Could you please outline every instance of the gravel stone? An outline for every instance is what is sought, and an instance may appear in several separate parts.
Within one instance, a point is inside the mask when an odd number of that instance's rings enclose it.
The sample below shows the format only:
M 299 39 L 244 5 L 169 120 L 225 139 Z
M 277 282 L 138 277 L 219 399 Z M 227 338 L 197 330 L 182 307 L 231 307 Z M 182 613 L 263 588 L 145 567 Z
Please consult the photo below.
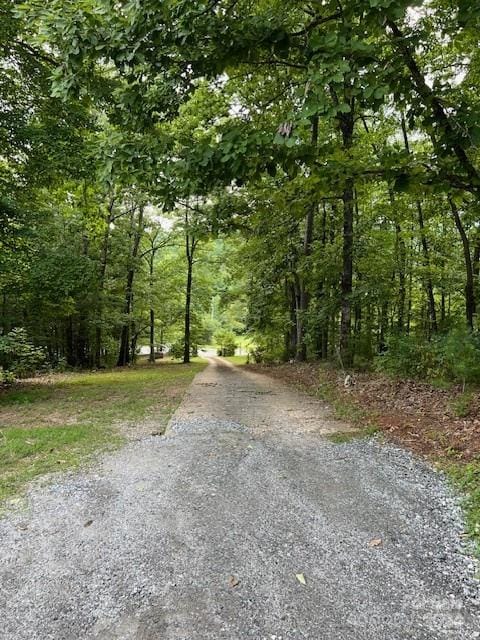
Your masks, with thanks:
M 29 491 L 27 509 L 18 508 L 0 519 L 1 550 L 0 635 L 1 640 L 238 640 L 249 638 L 260 640 L 470 640 L 480 635 L 480 585 L 474 576 L 479 567 L 462 544 L 463 521 L 457 498 L 442 475 L 408 452 L 370 439 L 336 445 L 323 436 L 345 425 L 334 422 L 323 403 L 294 392 L 261 375 L 245 372 L 214 360 L 196 379 L 165 435 L 131 442 L 120 451 L 103 456 L 89 470 L 57 476 L 48 486 L 38 483 Z M 305 586 L 296 578 L 303 573 Z

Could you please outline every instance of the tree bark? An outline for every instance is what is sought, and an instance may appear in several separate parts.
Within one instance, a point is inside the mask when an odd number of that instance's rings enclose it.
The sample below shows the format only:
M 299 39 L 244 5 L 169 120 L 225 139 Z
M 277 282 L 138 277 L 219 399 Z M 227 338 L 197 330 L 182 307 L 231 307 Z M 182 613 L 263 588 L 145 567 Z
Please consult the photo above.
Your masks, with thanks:
M 296 360 L 302 362 L 306 361 L 307 357 L 307 345 L 305 339 L 305 324 L 311 296 L 306 283 L 306 279 L 304 273 L 299 280 L 299 299 L 297 325 L 298 329 L 297 334 L 297 341 Z M 303 256 L 306 260 L 311 254 L 311 247 L 313 239 L 314 223 L 317 205 L 314 201 L 310 207 L 309 207 L 305 221 L 305 228 L 303 246 Z M 319 118 L 316 116 L 312 118 L 311 139 L 312 146 L 316 149 L 318 142 L 318 132 Z
M 431 274 L 430 255 L 428 243 L 425 232 L 423 211 L 421 202 L 417 199 L 416 204 L 422 250 L 424 268 L 426 273 L 424 280 L 424 284 L 427 296 L 429 316 L 430 333 L 438 333 L 438 327 L 435 300 Z M 402 112 L 401 119 L 401 125 L 405 149 L 408 155 L 410 153 L 410 147 L 405 119 Z
M 193 259 L 194 249 L 193 238 L 191 245 L 187 234 L 186 246 L 187 250 L 187 278 L 186 289 L 185 308 L 184 331 L 184 350 L 183 361 L 186 365 L 190 362 L 191 336 L 191 302 L 193 279 Z
M 464 256 L 466 274 L 465 293 L 465 305 L 466 319 L 468 327 L 473 331 L 474 325 L 474 318 L 476 311 L 476 304 L 475 291 L 474 274 L 471 253 L 470 242 L 462 222 L 457 206 L 451 197 L 449 197 L 449 202 L 457 229 L 461 238 Z
M 155 363 L 155 312 L 153 306 L 153 295 L 154 279 L 154 275 L 155 249 L 152 243 L 152 248 L 149 257 L 149 273 L 150 295 L 150 318 L 149 337 L 150 349 L 149 358 L 149 362 L 153 364 Z
M 95 330 L 95 346 L 94 363 L 97 368 L 101 366 L 102 336 L 102 328 L 105 282 L 107 269 L 109 248 L 110 228 L 113 218 L 113 212 L 115 201 L 113 197 L 110 200 L 105 221 L 105 228 L 103 238 L 100 258 L 99 279 L 98 304 L 97 313 L 97 322 Z
M 198 242 L 194 235 L 191 235 L 189 231 L 189 221 L 188 208 L 185 208 L 185 250 L 187 262 L 187 277 L 185 303 L 184 330 L 184 346 L 183 363 L 186 364 L 190 363 L 191 341 L 191 307 L 193 280 L 193 269 L 195 252 Z
M 149 362 L 153 364 L 155 363 L 155 313 L 153 307 L 150 310 L 150 324 L 149 339 L 150 345 Z
M 143 229 L 143 219 L 144 209 L 142 205 L 139 209 L 137 224 L 134 226 L 134 220 L 135 212 L 132 213 L 132 227 L 134 227 L 133 242 L 130 257 L 130 265 L 127 274 L 125 293 L 124 314 L 125 320 L 121 330 L 119 356 L 118 355 L 117 366 L 126 366 L 131 362 L 132 358 L 130 347 L 130 338 L 132 321 L 130 317 L 133 309 L 133 287 L 137 264 L 136 265 Z
M 354 179 L 348 177 L 345 181 L 342 197 L 343 205 L 343 238 L 342 261 L 341 294 L 340 350 L 343 366 L 348 367 L 352 365 L 354 357 L 351 338 L 351 313 L 353 282 L 353 229 L 355 208 L 354 203 Z M 348 87 L 345 87 L 344 101 L 350 105 L 350 112 L 338 114 L 344 152 L 348 153 L 353 144 L 354 122 L 354 100 L 349 95 Z

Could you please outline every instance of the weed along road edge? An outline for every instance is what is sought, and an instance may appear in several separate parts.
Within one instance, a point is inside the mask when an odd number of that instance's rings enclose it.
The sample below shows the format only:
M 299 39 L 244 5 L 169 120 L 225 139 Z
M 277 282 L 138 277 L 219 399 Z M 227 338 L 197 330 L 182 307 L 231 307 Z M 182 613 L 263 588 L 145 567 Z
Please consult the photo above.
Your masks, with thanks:
M 297 393 L 262 375 L 240 369 L 213 357 L 207 368 L 197 376 L 172 419 L 166 437 L 145 436 L 104 457 L 89 470 L 56 477 L 54 483 L 30 490 L 28 509 L 5 515 L 0 522 L 2 589 L 0 594 L 1 640 L 75 640 L 79 638 L 109 640 L 311 639 L 334 640 L 469 639 L 479 637 L 479 591 L 474 562 L 461 549 L 462 518 L 459 507 L 442 477 L 407 452 L 366 439 L 336 444 L 326 436 L 349 428 L 333 419 L 323 402 Z

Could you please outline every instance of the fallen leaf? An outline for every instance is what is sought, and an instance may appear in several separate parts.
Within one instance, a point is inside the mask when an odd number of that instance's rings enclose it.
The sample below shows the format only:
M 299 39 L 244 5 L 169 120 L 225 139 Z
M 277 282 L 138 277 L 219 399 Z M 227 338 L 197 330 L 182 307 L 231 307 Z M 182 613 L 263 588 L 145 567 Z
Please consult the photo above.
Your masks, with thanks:
M 369 547 L 377 547 L 383 544 L 381 543 L 383 542 L 381 538 L 373 538 L 368 544 Z
M 300 573 L 301 574 L 296 574 L 296 578 L 300 584 L 304 585 L 305 587 L 306 583 L 306 582 L 304 574 Z
M 229 578 L 229 585 L 231 588 L 235 588 L 236 587 L 240 584 L 240 580 L 239 579 L 232 575 Z

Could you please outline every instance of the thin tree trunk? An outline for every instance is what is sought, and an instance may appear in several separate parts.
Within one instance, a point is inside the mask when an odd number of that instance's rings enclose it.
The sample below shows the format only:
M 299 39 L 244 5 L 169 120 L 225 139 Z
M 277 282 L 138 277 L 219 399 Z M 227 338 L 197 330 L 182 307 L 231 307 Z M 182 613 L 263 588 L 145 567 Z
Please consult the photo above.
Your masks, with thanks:
M 347 367 L 352 365 L 354 356 L 351 341 L 351 313 L 353 282 L 353 243 L 354 201 L 354 178 L 346 178 L 342 196 L 343 206 L 343 239 L 342 262 L 341 293 L 340 351 L 343 364 Z M 350 103 L 350 113 L 340 115 L 340 128 L 342 136 L 343 148 L 347 153 L 353 145 L 354 119 L 354 100 L 345 100 Z
M 399 285 L 398 296 L 397 329 L 399 333 L 404 333 L 405 315 L 406 291 L 406 248 L 400 224 L 396 223 L 395 227 L 396 231 L 397 246 L 398 260 L 397 258 L 398 266 Z
M 185 308 L 184 331 L 184 351 L 183 362 L 187 365 L 190 361 L 190 351 L 191 347 L 190 343 L 191 339 L 191 301 L 193 278 L 193 258 L 192 247 L 189 248 L 189 241 L 187 238 L 187 278 L 186 291 Z
M 353 201 L 353 180 L 348 179 L 342 196 L 343 202 L 343 240 L 342 263 L 341 294 L 341 314 L 340 337 L 340 350 L 344 366 L 351 366 L 353 359 L 353 355 L 351 345 L 351 300 L 353 284 L 353 214 L 354 210 Z
M 107 269 L 109 248 L 110 228 L 112 222 L 115 200 L 112 196 L 108 208 L 105 223 L 105 229 L 102 241 L 101 255 L 100 258 L 99 281 L 97 317 L 97 322 L 95 330 L 95 345 L 94 364 L 98 369 L 101 365 L 102 339 L 102 326 L 103 316 L 104 296 L 105 282 Z
M 431 333 L 438 333 L 438 327 L 435 300 L 431 272 L 430 255 L 428 243 L 425 232 L 423 209 L 420 200 L 416 200 L 416 204 L 423 258 L 423 263 L 426 274 L 424 280 L 424 284 L 427 296 L 429 316 L 429 325 Z M 410 147 L 405 119 L 402 112 L 401 119 L 401 126 L 403 135 L 405 150 L 410 155 Z
M 150 310 L 150 347 L 149 362 L 155 364 L 155 313 L 153 307 Z
M 191 343 L 191 309 L 193 278 L 193 270 L 195 250 L 198 242 L 194 236 L 189 234 L 189 219 L 188 208 L 185 208 L 185 250 L 187 262 L 187 278 L 185 304 L 184 329 L 184 346 L 183 363 L 186 364 L 190 363 Z
M 299 284 L 299 300 L 297 324 L 299 328 L 297 332 L 297 343 L 296 360 L 303 362 L 307 360 L 307 347 L 305 339 L 305 323 L 310 301 L 310 293 L 307 288 L 305 275 L 302 274 Z M 313 239 L 314 223 L 317 204 L 313 202 L 308 210 L 305 222 L 305 229 L 303 247 L 303 255 L 306 260 L 311 254 L 311 247 Z M 319 118 L 316 116 L 312 118 L 311 141 L 312 147 L 316 149 L 318 142 L 318 130 Z
M 470 242 L 460 217 L 458 209 L 453 199 L 449 196 L 449 202 L 457 229 L 461 238 L 464 256 L 466 276 L 465 293 L 465 305 L 466 319 L 468 327 L 473 331 L 474 325 L 474 318 L 476 311 L 475 286 L 474 281 L 474 274 L 471 255 Z
M 127 275 L 125 294 L 124 312 L 125 320 L 121 331 L 119 355 L 117 362 L 117 366 L 126 366 L 131 362 L 132 358 L 130 347 L 130 339 L 132 322 L 131 315 L 133 308 L 133 286 L 137 265 L 136 265 L 143 229 L 143 217 L 144 209 L 140 206 L 137 223 L 135 227 L 132 248 L 130 256 L 130 266 Z M 133 219 L 136 212 L 132 212 Z M 135 224 L 132 218 L 132 226 Z
M 150 323 L 149 338 L 150 346 L 149 363 L 155 363 L 155 312 L 153 306 L 153 298 L 154 276 L 154 270 L 155 252 L 153 244 L 152 249 L 149 257 L 150 299 Z

